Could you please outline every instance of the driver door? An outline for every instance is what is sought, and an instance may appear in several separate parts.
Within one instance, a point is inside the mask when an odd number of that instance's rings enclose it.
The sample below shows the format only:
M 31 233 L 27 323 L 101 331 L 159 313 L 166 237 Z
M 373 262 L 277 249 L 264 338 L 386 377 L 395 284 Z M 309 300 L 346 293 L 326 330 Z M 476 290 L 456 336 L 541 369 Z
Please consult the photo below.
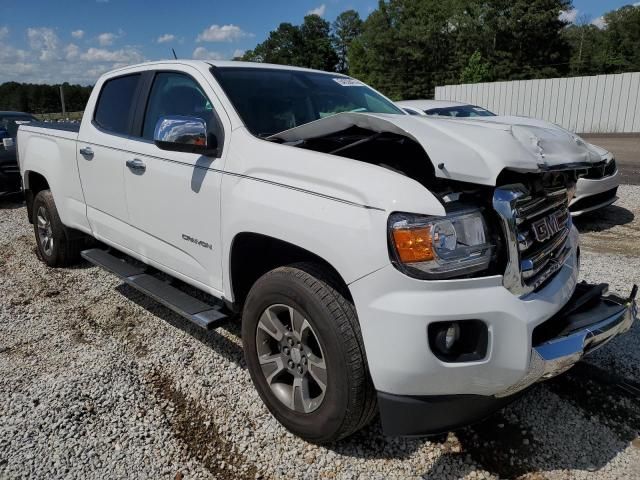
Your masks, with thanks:
M 174 275 L 213 293 L 222 289 L 220 213 L 220 191 L 225 148 L 220 147 L 217 159 L 197 154 L 162 150 L 153 143 L 155 126 L 161 117 L 172 115 L 198 117 L 205 121 L 209 131 L 214 133 L 222 147 L 224 128 L 211 100 L 215 97 L 208 84 L 200 79 L 199 72 L 159 71 L 154 74 L 138 136 L 131 137 L 127 147 L 124 176 L 129 217 L 139 239 L 135 248 L 139 254 L 155 262 Z

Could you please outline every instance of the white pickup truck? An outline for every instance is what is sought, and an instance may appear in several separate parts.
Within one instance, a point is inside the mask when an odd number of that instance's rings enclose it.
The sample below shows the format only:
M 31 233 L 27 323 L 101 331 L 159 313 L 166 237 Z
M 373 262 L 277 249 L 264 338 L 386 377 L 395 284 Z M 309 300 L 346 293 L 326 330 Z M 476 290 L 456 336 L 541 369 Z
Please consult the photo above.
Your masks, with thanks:
M 600 156 L 574 135 L 540 127 L 436 119 L 408 115 L 381 94 L 354 79 L 342 75 L 281 66 L 228 62 L 167 61 L 123 68 L 101 76 L 92 93 L 80 127 L 30 123 L 19 128 L 17 145 L 29 216 L 33 224 L 40 258 L 52 267 L 66 266 L 82 257 L 105 268 L 203 328 L 211 328 L 241 313 L 243 350 L 250 375 L 265 405 L 286 428 L 311 442 L 331 442 L 356 432 L 379 412 L 386 434 L 417 435 L 447 431 L 486 416 L 538 381 L 562 373 L 589 352 L 630 328 L 636 317 L 635 286 L 628 298 L 607 294 L 605 285 L 578 284 L 579 240 L 567 207 L 579 174 L 601 162 Z

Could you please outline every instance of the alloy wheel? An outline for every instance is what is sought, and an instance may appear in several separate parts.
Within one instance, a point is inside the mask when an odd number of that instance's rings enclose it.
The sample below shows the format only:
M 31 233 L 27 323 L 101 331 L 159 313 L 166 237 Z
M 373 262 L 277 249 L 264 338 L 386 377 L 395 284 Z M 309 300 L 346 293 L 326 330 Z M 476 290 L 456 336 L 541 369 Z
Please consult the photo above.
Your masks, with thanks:
M 37 213 L 37 224 L 38 240 L 40 243 L 41 249 L 46 256 L 51 256 L 54 246 L 54 241 L 52 227 L 48 214 L 44 206 L 40 206 Z
M 259 320 L 256 331 L 256 349 L 263 374 L 272 392 L 285 406 L 299 413 L 311 413 L 319 407 L 324 399 L 327 387 L 327 370 L 324 354 L 317 334 L 303 314 L 294 308 L 283 304 L 274 304 L 265 309 Z

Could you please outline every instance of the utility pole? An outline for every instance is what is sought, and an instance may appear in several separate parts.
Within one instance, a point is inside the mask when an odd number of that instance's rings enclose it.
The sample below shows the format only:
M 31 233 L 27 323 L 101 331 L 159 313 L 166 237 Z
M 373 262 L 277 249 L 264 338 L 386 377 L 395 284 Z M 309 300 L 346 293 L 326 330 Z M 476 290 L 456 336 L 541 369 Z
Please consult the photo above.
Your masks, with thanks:
M 66 108 L 64 95 L 63 86 L 61 85 L 60 84 L 59 88 L 61 104 L 62 108 L 62 112 L 63 116 L 66 116 Z

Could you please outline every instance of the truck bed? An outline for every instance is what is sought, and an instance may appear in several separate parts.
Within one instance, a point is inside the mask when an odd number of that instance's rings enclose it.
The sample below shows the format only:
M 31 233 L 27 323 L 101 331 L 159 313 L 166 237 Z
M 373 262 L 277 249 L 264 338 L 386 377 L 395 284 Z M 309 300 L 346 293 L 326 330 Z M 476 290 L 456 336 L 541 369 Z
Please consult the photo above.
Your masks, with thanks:
M 27 126 L 32 127 L 55 130 L 60 130 L 68 132 L 79 133 L 80 127 L 80 123 L 78 122 L 74 123 L 70 122 L 30 122 Z

